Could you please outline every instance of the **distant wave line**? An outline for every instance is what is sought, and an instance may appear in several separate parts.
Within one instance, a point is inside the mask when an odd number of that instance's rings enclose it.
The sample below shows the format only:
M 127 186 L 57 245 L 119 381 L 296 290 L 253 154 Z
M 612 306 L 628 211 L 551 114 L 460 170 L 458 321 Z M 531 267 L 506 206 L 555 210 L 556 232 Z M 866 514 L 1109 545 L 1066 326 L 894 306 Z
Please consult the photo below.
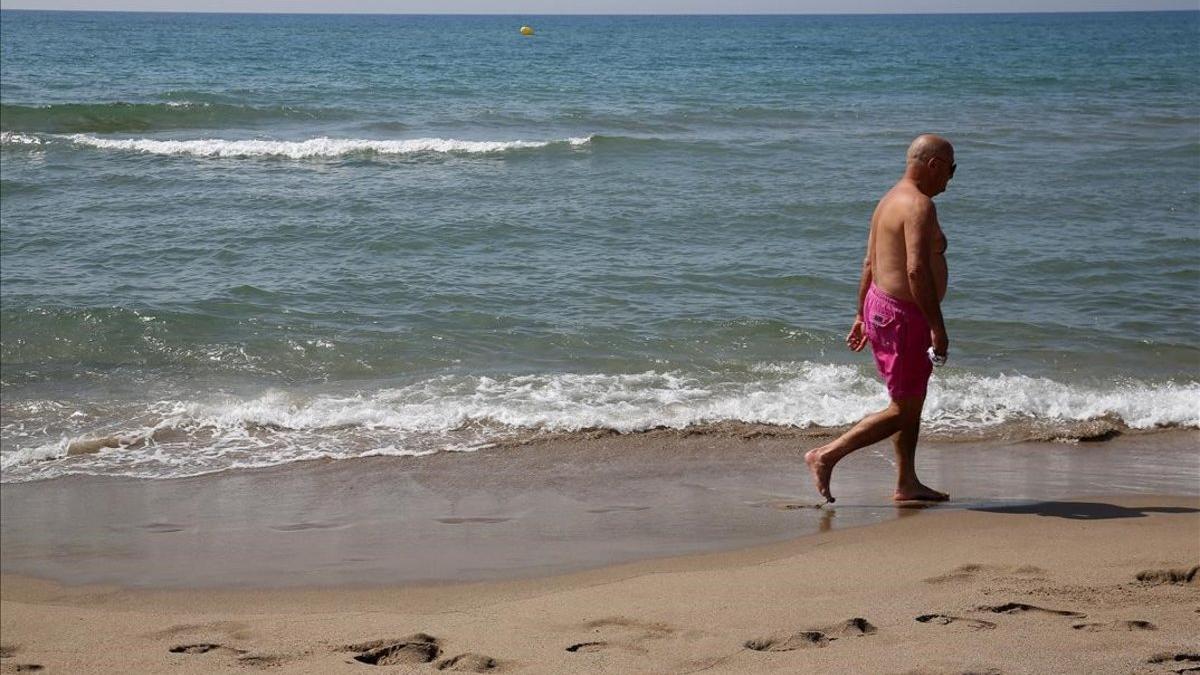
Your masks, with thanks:
M 326 108 L 305 108 L 283 105 L 257 107 L 237 104 L 184 101 L 170 101 L 162 103 L 135 103 L 119 102 L 97 103 L 59 103 L 35 106 L 8 104 L 0 105 L 4 130 L 13 131 L 57 133 L 72 133 L 141 132 L 158 130 L 252 125 L 278 119 L 326 119 L 346 116 L 344 111 Z
M 138 152 L 147 154 L 226 158 L 251 157 L 280 157 L 292 159 L 331 158 L 362 154 L 387 155 L 442 154 L 492 154 L 515 150 L 541 148 L 553 145 L 581 146 L 590 143 L 592 136 L 542 141 L 513 140 L 507 141 L 481 141 L 435 138 L 423 138 L 398 140 L 342 139 L 320 137 L 299 141 L 203 139 L 188 140 L 126 139 L 111 139 L 76 133 L 66 138 L 75 144 L 102 149 Z
M 0 145 L 20 145 L 24 146 L 33 145 L 42 145 L 44 141 L 36 135 L 27 134 L 16 132 L 4 131 L 0 133 Z

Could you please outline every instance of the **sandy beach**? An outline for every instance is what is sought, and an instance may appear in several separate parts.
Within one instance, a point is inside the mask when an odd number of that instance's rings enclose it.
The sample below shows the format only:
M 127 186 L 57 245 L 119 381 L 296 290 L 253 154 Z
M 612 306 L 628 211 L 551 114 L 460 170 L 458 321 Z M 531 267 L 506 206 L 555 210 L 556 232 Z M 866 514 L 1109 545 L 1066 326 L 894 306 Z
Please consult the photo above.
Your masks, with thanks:
M 668 434 L 606 437 L 452 457 L 458 472 L 441 472 L 440 458 L 341 462 L 176 481 L 77 480 L 4 486 L 3 667 L 6 673 L 37 665 L 49 672 L 202 672 L 266 667 L 278 672 L 370 672 L 372 661 L 398 672 L 587 672 L 1168 673 L 1200 668 L 1200 498 L 1196 496 L 1195 432 L 1125 436 L 1095 444 L 941 444 L 924 452 L 924 471 L 958 496 L 947 507 L 898 509 L 884 500 L 890 478 L 883 445 L 852 456 L 837 480 L 839 507 L 812 508 L 810 488 L 782 461 L 796 452 L 796 440 Z M 358 521 L 343 524 L 296 486 L 324 494 L 337 487 Z M 308 505 L 307 513 L 283 496 L 274 510 L 252 501 L 267 485 Z M 166 485 L 176 496 L 177 511 L 149 520 L 167 501 L 154 495 Z M 78 503 L 118 489 L 127 497 L 87 510 Z M 196 500 L 202 492 L 227 522 L 216 528 Z M 565 470 L 577 452 L 595 460 L 589 473 Z M 384 507 L 396 508 L 391 528 L 381 524 Z M 1130 470 L 1141 456 L 1151 462 L 1141 476 Z M 447 505 L 432 497 L 453 493 L 468 495 Z M 655 462 L 667 450 L 680 462 Z M 380 488 L 385 482 L 397 486 L 389 499 Z M 374 498 L 353 497 L 349 484 Z M 411 560 L 426 566 L 423 582 Z M 426 510 L 404 509 L 422 500 Z
M 1200 11 L 1195 0 L 1000 2 L 559 2 L 0 0 L 0 673 L 399 672 L 595 673 L 1200 674 L 1200 349 L 1195 298 L 1200 281 Z

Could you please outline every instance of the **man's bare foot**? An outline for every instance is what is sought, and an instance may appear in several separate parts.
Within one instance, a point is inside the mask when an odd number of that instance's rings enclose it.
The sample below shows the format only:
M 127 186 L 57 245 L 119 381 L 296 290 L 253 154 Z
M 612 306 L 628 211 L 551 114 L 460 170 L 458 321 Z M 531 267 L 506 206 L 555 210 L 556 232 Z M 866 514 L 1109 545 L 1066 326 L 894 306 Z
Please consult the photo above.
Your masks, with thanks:
M 823 446 L 809 451 L 804 455 L 804 459 L 812 474 L 818 490 L 821 495 L 826 498 L 829 503 L 835 502 L 835 498 L 831 494 L 829 486 L 833 466 L 822 461 L 821 457 Z
M 948 494 L 933 489 L 918 482 L 915 486 L 908 486 L 897 488 L 893 497 L 894 501 L 946 501 L 950 498 Z

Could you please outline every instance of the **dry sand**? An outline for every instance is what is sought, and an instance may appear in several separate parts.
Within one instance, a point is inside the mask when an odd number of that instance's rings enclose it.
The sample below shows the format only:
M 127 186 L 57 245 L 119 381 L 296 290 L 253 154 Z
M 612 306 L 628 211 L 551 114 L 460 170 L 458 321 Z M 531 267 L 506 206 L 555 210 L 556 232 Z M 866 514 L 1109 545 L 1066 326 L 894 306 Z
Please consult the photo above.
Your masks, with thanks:
M 450 457 L 409 464 L 414 500 L 435 505 L 368 538 L 351 527 L 288 529 L 295 540 L 267 527 L 294 505 L 253 513 L 253 495 L 307 482 L 317 487 L 296 502 L 318 504 L 313 495 L 340 489 L 348 467 L 357 486 L 385 465 L 346 463 L 193 481 L 62 481 L 5 487 L 4 575 L 0 579 L 0 663 L 5 673 L 39 665 L 47 672 L 207 672 L 219 670 L 332 673 L 381 672 L 666 673 L 845 672 L 884 673 L 1166 673 L 1200 669 L 1200 506 L 1194 457 L 1195 433 L 1087 446 L 993 449 L 974 455 L 964 447 L 928 450 L 923 461 L 939 487 L 970 486 L 963 467 L 985 466 L 1025 496 L 1054 493 L 1050 500 L 997 503 L 993 494 L 949 508 L 892 509 L 883 522 L 821 531 L 812 509 L 764 508 L 748 498 L 779 490 L 750 466 L 783 466 L 784 449 L 754 440 L 736 454 L 748 463 L 728 465 L 729 441 L 670 439 L 633 458 L 624 444 L 555 449 L 543 474 L 459 473 L 452 486 L 419 472 L 432 467 L 512 467 L 521 455 L 479 455 L 477 465 Z M 759 545 L 595 567 L 600 554 L 587 555 L 593 569 L 528 578 L 495 578 L 470 582 L 337 584 L 352 564 L 307 585 L 251 583 L 266 569 L 310 566 L 320 572 L 323 550 L 305 557 L 293 542 L 350 548 L 386 541 L 390 533 L 409 547 L 422 545 L 403 531 L 429 520 L 440 526 L 417 530 L 450 565 L 474 547 L 480 559 L 517 553 L 522 543 L 570 539 L 569 527 L 585 527 L 581 542 L 664 537 L 669 525 L 739 530 L 748 522 L 791 517 L 804 524 L 784 542 L 773 525 L 757 533 Z M 537 494 L 554 518 L 526 521 L 563 526 L 534 534 L 533 527 L 472 539 L 459 524 L 439 522 L 441 495 L 460 494 L 464 481 L 491 493 Z M 177 565 L 171 545 L 197 558 L 186 573 L 212 565 L 229 584 L 172 589 L 86 582 L 88 568 L 103 569 L 103 578 L 132 579 L 158 565 Z M 840 479 L 846 501 L 887 490 L 886 454 L 863 452 Z M 583 488 L 590 475 L 562 475 L 559 461 L 577 452 L 618 482 L 664 465 L 651 481 Z M 183 499 L 172 528 L 129 528 L 164 506 L 163 489 Z M 216 496 L 234 500 L 221 508 L 246 511 L 235 523 L 207 531 L 201 506 L 216 508 Z M 221 544 L 250 532 L 261 539 L 258 555 L 222 555 Z M 1067 475 L 1088 485 L 1113 485 L 1107 496 L 1062 490 Z M 472 525 L 482 534 L 522 521 L 520 509 L 499 499 L 513 520 Z M 353 508 L 378 511 L 397 505 L 391 501 L 355 501 L 348 490 L 339 496 Z M 604 510 L 617 493 L 650 508 L 640 511 Z M 1146 493 L 1156 485 L 1183 485 L 1182 497 Z M 1147 457 L 1141 477 L 1126 464 L 1129 457 Z M 673 546 L 651 545 L 638 554 L 668 555 Z M 104 532 L 124 534 L 107 547 L 98 545 Z M 710 488 L 679 493 L 681 481 Z M 614 524 L 603 530 L 586 530 L 605 517 Z M 37 521 L 47 530 L 40 539 L 31 532 Z M 561 475 L 561 485 L 546 488 L 550 475 Z M 112 485 L 128 497 L 113 504 Z M 379 529 L 378 512 L 362 521 Z M 1158 444 L 1160 466 L 1147 451 Z M 506 538 L 499 552 L 486 546 Z
M 34 663 L 51 672 L 198 672 L 268 668 L 276 672 L 375 672 L 355 657 L 395 662 L 392 672 L 433 672 L 437 669 L 515 672 L 683 673 L 687 672 L 1072 673 L 1185 672 L 1200 665 L 1200 501 L 1192 497 L 1086 498 L 1008 508 L 930 513 L 733 552 L 656 560 L 543 579 L 432 586 L 249 590 L 124 590 L 114 587 L 71 587 L 6 575 L 2 585 L 3 669 L 10 673 Z

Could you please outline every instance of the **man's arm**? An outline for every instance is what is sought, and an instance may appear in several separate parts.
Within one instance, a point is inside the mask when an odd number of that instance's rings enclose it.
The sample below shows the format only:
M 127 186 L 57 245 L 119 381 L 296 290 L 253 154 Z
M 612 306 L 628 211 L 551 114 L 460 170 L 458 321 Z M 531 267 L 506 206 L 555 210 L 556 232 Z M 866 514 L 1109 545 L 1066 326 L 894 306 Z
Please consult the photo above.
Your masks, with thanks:
M 911 216 L 906 219 L 904 227 L 907 267 L 907 276 L 910 292 L 930 327 L 933 335 L 933 345 L 936 352 L 945 355 L 948 347 L 948 340 L 930 262 L 938 228 L 936 210 L 931 200 L 922 200 L 917 203 Z
M 862 350 L 868 342 L 863 321 L 863 306 L 865 302 L 865 297 L 873 280 L 872 262 L 873 256 L 876 219 L 873 215 L 870 233 L 868 237 L 867 250 L 863 262 L 855 318 L 851 329 L 846 339 L 847 346 L 853 351 L 857 352 Z
M 856 320 L 862 320 L 863 316 L 863 307 L 865 302 L 865 298 L 873 279 L 872 267 L 875 233 L 875 218 L 872 218 L 871 228 L 868 239 L 867 249 L 863 261 L 858 296 L 857 308 L 855 316 Z

